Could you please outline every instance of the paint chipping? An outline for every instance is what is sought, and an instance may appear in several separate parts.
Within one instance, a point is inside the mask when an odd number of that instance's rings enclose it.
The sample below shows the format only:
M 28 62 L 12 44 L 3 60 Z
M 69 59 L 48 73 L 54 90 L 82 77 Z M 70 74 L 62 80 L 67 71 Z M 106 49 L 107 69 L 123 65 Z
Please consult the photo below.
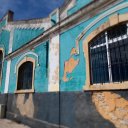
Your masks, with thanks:
M 70 55 L 70 56 L 78 54 L 77 53 L 77 52 L 76 48 L 72 48 Z
M 67 74 L 70 73 L 72 73 L 74 69 L 75 69 L 79 62 L 79 59 L 75 60 L 74 58 L 70 58 L 69 60 L 65 62 L 64 71 L 63 81 L 66 82 L 67 82 L 72 79 L 72 77 L 68 78 L 67 79 Z

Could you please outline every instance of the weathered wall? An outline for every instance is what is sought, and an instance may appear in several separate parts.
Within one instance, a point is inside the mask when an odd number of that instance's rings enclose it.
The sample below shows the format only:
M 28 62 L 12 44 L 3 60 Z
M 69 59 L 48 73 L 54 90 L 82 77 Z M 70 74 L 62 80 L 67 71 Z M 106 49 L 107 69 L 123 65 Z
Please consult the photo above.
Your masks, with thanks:
M 62 127 L 71 128 L 97 128 L 101 127 L 106 128 L 127 128 L 128 126 L 128 97 L 127 95 L 128 91 L 104 91 L 106 92 L 101 91 L 99 92 L 63 92 L 59 94 L 60 93 L 46 93 L 40 94 L 42 93 L 30 94 L 9 94 L 8 97 L 8 101 L 7 99 L 7 95 L 0 95 L 0 103 L 5 103 L 7 100 L 7 118 L 15 120 L 18 122 L 21 122 L 29 125 L 33 128 L 43 128 L 41 127 L 46 128 L 44 127 L 51 128 L 57 128 L 60 123 Z M 30 106 L 32 107 L 27 107 Z
M 60 85 L 60 90 L 63 91 L 82 91 L 84 86 L 86 85 L 86 59 L 84 55 L 83 42 L 87 38 L 89 34 L 100 26 L 108 20 L 110 16 L 116 13 L 121 14 L 125 14 L 128 12 L 127 8 L 123 8 L 122 3 L 127 2 L 128 2 L 128 0 L 124 0 L 120 3 L 121 6 L 116 10 L 115 8 L 120 4 L 107 8 L 109 9 L 97 15 L 96 16 L 82 22 L 76 26 L 72 28 L 66 28 L 68 29 L 59 35 L 50 35 L 49 52 L 50 53 L 46 52 L 46 48 L 42 45 L 36 47 L 36 48 L 29 51 L 27 52 L 32 52 L 36 54 L 37 54 L 39 60 L 39 64 L 36 66 L 34 83 L 35 91 L 38 92 L 58 91 L 59 89 L 59 83 Z M 22 28 L 20 29 L 18 28 L 14 30 L 14 38 L 11 40 L 10 38 L 10 47 L 8 44 L 9 36 L 10 32 L 6 31 L 7 34 L 5 34 L 8 38 L 2 37 L 5 39 L 0 42 L 4 42 L 6 47 L 5 52 L 7 53 L 13 49 L 14 50 L 15 50 L 29 41 L 33 38 L 41 33 L 42 29 L 26 29 Z M 18 59 L 26 53 L 22 53 L 22 54 L 4 63 L 4 73 L 3 77 L 7 76 L 6 77 L 6 82 L 4 77 L 3 79 L 2 84 L 2 92 L 3 92 L 7 93 L 9 89 L 9 93 L 13 93 L 16 89 L 16 72 L 14 68 L 12 67 L 16 67 L 16 66 Z M 82 33 L 89 25 L 96 21 L 97 21 L 85 34 L 83 38 L 79 41 L 79 45 L 80 53 L 79 55 L 76 55 L 76 40 L 81 33 Z M 6 71 L 6 64 L 8 69 L 6 73 Z M 109 14 L 105 16 L 106 17 L 103 16 L 107 13 Z M 101 15 L 104 18 L 101 18 L 100 20 Z M 112 11 L 114 8 L 115 10 L 116 11 Z M 79 0 L 76 2 L 80 2 Z M 89 0 L 87 3 L 90 2 Z M 83 5 L 83 3 L 80 4 Z M 2 32 L 5 33 L 5 31 Z M 45 55 L 48 54 L 50 55 Z M 29 56 L 31 55 L 26 55 Z M 5 87 L 5 92 L 4 90 Z M 9 46 L 9 50 L 8 49 Z
M 13 45 L 12 50 L 14 51 L 21 47 L 25 44 L 29 42 L 31 40 L 38 36 L 42 33 L 43 33 L 44 30 L 42 29 L 32 29 L 28 28 L 24 29 L 20 28 L 19 29 L 18 28 L 14 29 L 13 37 L 14 35 L 13 40 Z
M 43 42 L 42 44 L 38 46 L 34 49 L 31 51 L 25 52 L 27 53 L 22 54 L 11 60 L 11 66 L 9 81 L 8 92 L 10 93 L 14 93 L 16 91 L 17 85 L 17 66 L 20 62 L 20 61 L 26 57 L 30 57 L 34 58 L 36 62 L 36 66 L 34 72 L 35 73 L 34 76 L 34 88 L 35 92 L 47 92 L 48 90 L 48 71 L 47 67 L 48 59 L 48 42 Z
M 13 119 L 19 122 L 24 122 L 22 123 L 28 124 L 33 128 L 46 128 L 44 127 L 50 128 L 54 128 L 55 125 L 59 123 L 59 103 L 58 94 L 56 93 L 47 93 L 39 94 L 41 93 L 37 93 L 33 94 L 9 94 L 8 99 L 7 118 Z
M 87 77 L 86 70 L 86 61 L 87 61 L 84 55 L 84 53 L 83 42 L 87 39 L 88 35 L 99 27 L 107 21 L 108 21 L 110 16 L 116 13 L 117 14 L 128 14 L 128 8 L 122 7 L 125 5 L 124 2 L 128 2 L 128 0 L 123 0 L 123 1 L 116 5 L 112 7 L 110 7 L 105 11 L 101 13 L 96 15 L 96 16 L 84 21 L 78 25 L 72 28 L 66 29 L 68 30 L 62 33 L 61 32 L 60 39 L 60 79 L 60 85 L 61 91 L 79 91 L 83 90 L 83 86 L 86 86 L 86 75 Z M 86 31 L 85 35 L 79 41 L 79 47 L 78 49 L 74 49 L 78 46 L 76 41 L 78 38 L 84 31 Z M 75 50 L 79 50 L 79 54 L 76 54 L 77 51 Z M 90 27 L 89 29 L 87 28 Z M 121 7 L 118 7 L 119 6 Z M 90 16 L 91 18 L 91 15 Z
M 8 99 L 6 95 L 0 95 L 0 104 L 7 104 L 7 118 L 13 119 L 19 122 L 28 124 L 32 127 L 37 128 L 46 128 L 44 127 L 50 128 L 59 127 L 59 124 L 64 127 L 73 128 L 109 128 L 128 128 L 128 101 L 127 90 L 121 91 L 101 91 L 97 92 L 93 91 L 87 92 L 72 92 L 75 91 L 82 91 L 83 87 L 86 83 L 86 59 L 84 55 L 83 46 L 83 40 L 86 40 L 89 34 L 97 28 L 108 20 L 110 16 L 116 13 L 121 14 L 127 14 L 128 10 L 127 8 L 123 8 L 108 14 L 108 15 L 101 19 L 88 30 L 84 36 L 80 41 L 80 54 L 76 56 L 76 40 L 78 36 L 82 33 L 85 28 L 98 19 L 101 15 L 105 15 L 105 11 L 88 20 L 81 23 L 73 28 L 68 29 L 60 35 L 50 35 L 50 41 L 43 42 L 38 46 L 16 57 L 9 61 L 10 71 L 8 70 L 7 84 L 5 84 L 5 74 L 3 74 L 3 78 L 1 89 L 3 93 L 4 85 L 5 85 L 8 93 Z M 25 94 L 15 94 L 17 82 L 15 81 L 17 80 L 16 67 L 21 60 L 26 57 L 31 57 L 36 60 L 36 64 L 34 82 L 34 87 L 35 93 Z M 31 30 L 26 30 L 22 33 L 19 29 L 14 32 L 13 46 L 13 50 L 15 50 L 39 34 L 33 31 L 36 34 L 31 34 Z M 9 31 L 3 31 L 0 37 L 1 47 L 5 42 L 5 53 L 8 53 Z M 6 69 L 7 61 L 5 61 L 3 73 L 5 73 L 6 73 Z M 52 93 L 52 91 L 59 91 L 59 88 L 63 92 L 56 93 Z M 117 5 L 108 9 L 109 11 L 113 8 L 116 8 Z M 128 2 L 128 0 L 123 0 L 120 4 L 124 2 Z M 79 9 L 77 6 L 73 8 Z M 83 6 L 83 3 L 79 4 Z M 58 75 L 60 70 L 60 76 Z M 40 92 L 46 92 L 44 93 L 38 93 Z
M 0 49 L 3 49 L 3 52 L 4 56 L 8 54 L 9 42 L 10 34 L 11 33 L 5 30 L 1 30 L 3 31 L 0 33 Z M 2 80 L 0 84 L 0 92 L 3 92 L 4 91 L 5 81 L 6 74 L 7 62 L 8 61 L 4 60 L 3 63 L 2 77 Z
M 48 78 L 49 76 L 48 90 L 49 92 L 58 91 L 59 91 L 59 64 L 60 66 L 59 61 L 59 35 L 53 35 L 51 38 L 49 45 L 49 64 L 48 62 L 49 68 L 49 73 Z
M 97 110 L 103 118 L 108 120 L 114 124 L 116 128 L 128 128 L 128 94 L 127 96 L 128 91 L 117 91 L 115 92 L 103 92 L 95 93 L 93 94 L 92 99 L 95 105 Z
M 7 103 L 8 95 L 6 94 L 0 94 L 0 104 L 2 104 L 6 105 Z
M 73 8 L 76 2 L 76 0 L 71 0 L 70 3 L 66 4 L 66 6 L 64 6 L 62 11 L 60 15 L 60 19 L 62 20 L 64 19 L 69 15 L 67 13 L 69 9 Z
M 71 92 L 53 93 L 23 94 L 9 94 L 8 99 L 7 117 L 14 120 L 28 124 L 34 128 L 39 128 L 41 127 L 46 128 L 44 127 L 51 128 L 55 127 L 57 128 L 59 123 L 67 128 L 97 128 L 101 127 L 106 128 L 127 128 L 128 126 L 128 97 L 127 95 L 128 91 L 111 91 L 113 92 L 107 91 L 104 92 L 102 91 L 98 92 Z M 30 106 L 32 107 L 27 107 Z
M 70 15 L 74 13 L 80 9 L 81 8 L 93 1 L 94 0 L 76 0 L 76 2 L 74 6 L 66 12 L 68 13 L 66 14 Z

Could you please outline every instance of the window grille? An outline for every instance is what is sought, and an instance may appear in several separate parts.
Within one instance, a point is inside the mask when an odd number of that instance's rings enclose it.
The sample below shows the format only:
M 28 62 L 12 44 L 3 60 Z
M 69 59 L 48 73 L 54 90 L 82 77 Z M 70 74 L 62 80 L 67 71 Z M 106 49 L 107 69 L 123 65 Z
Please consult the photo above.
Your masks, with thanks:
M 102 33 L 95 38 L 90 42 L 89 48 L 90 68 L 91 80 L 91 84 L 100 84 L 115 82 L 121 82 L 128 81 L 128 24 L 122 24 L 113 27 Z
M 17 90 L 32 89 L 32 84 L 33 70 L 33 63 L 29 61 L 24 63 L 19 67 L 18 74 L 18 83 Z

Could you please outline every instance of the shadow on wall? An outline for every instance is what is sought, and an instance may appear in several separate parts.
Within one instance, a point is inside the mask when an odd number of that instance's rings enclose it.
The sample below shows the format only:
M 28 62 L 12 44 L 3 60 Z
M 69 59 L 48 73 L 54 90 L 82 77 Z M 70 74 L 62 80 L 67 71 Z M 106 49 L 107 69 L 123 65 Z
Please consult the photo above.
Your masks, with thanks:
M 33 98 L 32 94 L 10 94 L 8 95 L 7 110 L 7 118 L 13 119 L 14 120 L 18 122 L 18 123 L 23 122 L 23 118 L 29 117 L 27 118 L 33 118 L 34 114 L 34 109 Z
M 57 125 L 54 126 L 54 124 L 59 124 L 59 118 L 58 114 L 59 112 L 58 108 L 59 104 L 58 101 L 58 96 L 56 93 L 52 94 L 46 93 L 40 94 L 34 93 L 32 94 L 9 94 L 8 100 L 7 117 L 8 118 L 12 119 L 20 123 L 21 122 L 29 125 L 33 128 L 46 128 L 44 127 L 51 128 L 56 128 Z
M 70 128 L 115 128 L 115 127 L 110 121 L 103 118 L 96 109 L 96 108 L 93 102 L 92 101 L 92 93 L 88 92 L 68 92 L 70 93 L 66 92 L 65 93 L 61 93 L 61 124 Z
M 66 127 L 67 128 L 115 128 L 115 124 L 108 118 L 105 118 L 102 114 L 98 109 L 97 105 L 94 103 L 95 99 L 92 97 L 97 94 L 95 93 L 93 94 L 89 92 L 62 92 L 61 94 L 57 93 L 51 93 L 35 94 L 37 93 L 31 94 L 9 94 L 8 101 L 7 117 L 15 120 L 16 121 L 24 123 L 29 125 L 33 128 L 43 128 L 41 127 L 46 128 L 44 127 L 51 128 L 58 128 L 59 121 L 61 125 Z M 60 105 L 59 102 L 59 95 L 60 97 Z M 60 110 L 60 114 L 59 116 L 59 112 Z

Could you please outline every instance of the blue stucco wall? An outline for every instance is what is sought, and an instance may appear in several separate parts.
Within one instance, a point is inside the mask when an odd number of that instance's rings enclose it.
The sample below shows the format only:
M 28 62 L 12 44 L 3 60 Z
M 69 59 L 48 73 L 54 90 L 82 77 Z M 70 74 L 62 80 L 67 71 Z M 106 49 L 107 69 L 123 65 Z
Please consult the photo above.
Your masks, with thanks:
M 14 30 L 13 46 L 13 51 L 14 51 L 19 48 L 33 39 L 41 34 L 44 30 L 42 29 L 18 29 L 18 28 Z
M 86 58 L 84 57 L 83 46 L 83 42 L 89 34 L 102 24 L 106 22 L 109 18 L 110 15 L 113 15 L 113 13 L 109 15 L 102 19 L 89 29 L 82 39 L 80 41 L 80 54 L 76 56 L 77 55 L 70 55 L 72 48 L 76 47 L 76 40 L 80 33 L 91 23 L 102 14 L 106 11 L 103 11 L 103 12 L 93 17 L 88 20 L 82 22 L 78 25 L 60 34 L 60 87 L 61 91 L 81 91 L 83 90 L 83 86 L 86 85 Z M 27 56 L 35 59 L 37 64 L 36 63 L 34 82 L 34 86 L 35 92 L 48 92 L 48 54 L 46 44 L 48 44 L 48 40 L 47 42 L 42 42 L 42 44 L 38 46 L 33 50 L 30 52 L 33 52 L 37 54 L 39 59 L 39 64 L 38 66 L 37 59 L 34 55 L 32 55 L 28 54 Z M 39 35 L 43 32 L 43 29 L 15 29 L 14 32 L 13 47 L 13 51 L 21 47 L 28 42 Z M 17 81 L 15 69 L 17 63 L 19 59 L 24 53 L 12 59 L 11 64 L 10 78 L 9 85 L 9 93 L 14 93 L 16 89 L 16 79 Z M 79 62 L 72 72 L 67 74 L 67 78 L 69 78 L 69 81 L 65 82 L 64 80 L 63 82 L 64 70 L 64 65 L 67 60 L 68 62 L 70 58 L 74 58 L 72 59 L 77 60 L 79 59 Z M 5 30 L 0 33 L 0 47 L 4 48 L 5 54 L 6 55 L 8 54 L 8 50 L 10 34 L 8 31 Z M 5 79 L 6 75 L 7 61 L 5 60 L 3 65 L 2 80 L 2 86 L 0 87 L 0 91 L 4 93 Z M 120 10 L 117 12 L 113 12 L 116 13 L 123 14 L 127 12 L 128 12 L 128 8 L 125 8 Z M 52 19 L 56 19 L 56 15 L 53 15 Z M 124 2 L 128 2 L 128 0 L 124 0 L 123 2 L 119 3 L 120 4 Z
M 10 32 L 9 32 L 5 30 L 3 30 L 0 34 L 0 48 L 4 49 L 4 55 L 7 55 L 8 54 L 9 40 L 10 36 Z M 4 92 L 5 80 L 6 74 L 7 62 L 8 61 L 4 60 L 2 74 L 2 79 L 0 88 L 0 92 Z
M 48 59 L 47 56 L 47 49 L 48 41 L 46 42 L 44 42 L 33 50 L 34 51 L 30 51 L 36 53 L 38 56 L 38 60 L 37 57 L 31 54 L 26 55 L 27 57 L 31 57 L 35 59 L 36 61 L 35 73 L 34 80 L 34 86 L 35 92 L 47 92 L 48 90 L 48 84 L 47 65 L 46 67 Z M 16 72 L 14 66 L 15 68 L 18 63 L 16 62 L 19 62 L 19 58 L 21 58 L 21 60 L 25 57 L 20 57 L 23 55 L 21 55 L 17 57 L 13 59 L 12 58 L 11 67 L 10 75 L 9 88 L 9 93 L 13 93 L 15 92 L 17 83 L 16 82 L 17 78 L 16 77 Z
M 1 21 L 0 24 L 0 29 L 6 25 L 6 19 L 5 19 Z
M 0 32 L 1 30 L 0 35 L 0 49 L 1 47 L 4 51 L 2 52 L 4 52 L 4 56 L 6 56 L 8 53 L 9 44 L 10 32 L 6 30 L 2 30 L 2 28 L 6 26 L 6 22 L 7 24 L 5 17 L 4 19 L 0 21 Z M 5 82 L 6 74 L 7 62 L 5 59 L 3 63 L 2 77 L 0 85 L 0 93 L 4 92 Z
M 0 48 L 1 46 L 4 50 L 6 56 L 8 53 L 9 44 L 10 32 L 5 30 L 3 30 L 0 34 Z
M 71 58 L 70 53 L 72 49 L 72 48 L 76 47 L 76 40 L 80 33 L 91 23 L 102 14 L 105 12 L 103 12 L 90 19 L 86 21 L 85 21 L 71 29 L 70 29 L 63 33 L 61 33 L 60 40 L 60 74 L 60 81 L 61 79 L 60 85 L 61 91 L 82 91 L 83 89 L 83 87 L 86 83 L 86 58 L 84 57 L 83 48 L 83 40 L 85 40 L 88 35 L 98 27 L 102 24 L 109 20 L 109 17 L 110 15 L 104 18 L 97 23 L 89 29 L 85 35 L 80 41 L 80 54 L 77 56 L 76 57 L 74 54 L 73 59 L 74 57 L 80 60 L 78 64 L 75 68 L 72 73 L 67 74 L 67 77 L 72 78 L 72 79 L 66 82 L 63 81 L 64 70 L 64 66 L 65 62 L 69 60 Z M 114 13 L 117 13 L 122 14 L 128 12 L 128 8 L 125 8 L 120 10 L 116 12 Z M 123 2 L 119 3 L 120 4 L 124 2 L 128 1 L 128 0 L 124 0 Z

